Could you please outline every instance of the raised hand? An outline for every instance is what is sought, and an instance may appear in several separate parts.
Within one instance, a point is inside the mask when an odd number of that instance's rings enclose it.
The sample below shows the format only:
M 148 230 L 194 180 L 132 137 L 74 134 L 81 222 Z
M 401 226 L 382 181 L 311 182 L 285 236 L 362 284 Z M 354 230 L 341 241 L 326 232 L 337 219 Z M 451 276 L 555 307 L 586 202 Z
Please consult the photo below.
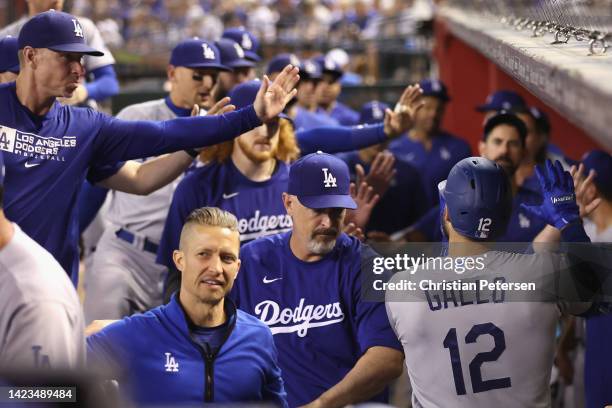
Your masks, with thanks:
M 291 65 L 287 65 L 276 78 L 272 83 L 265 74 L 262 83 L 254 102 L 254 108 L 257 115 L 262 122 L 266 122 L 272 119 L 282 112 L 289 101 L 296 95 L 297 91 L 295 87 L 299 80 L 299 69 Z
M 408 86 L 403 93 L 395 107 L 394 112 L 386 108 L 384 122 L 384 133 L 391 138 L 396 137 L 407 131 L 413 126 L 415 114 L 424 104 L 420 97 L 423 92 L 418 84 Z
M 236 108 L 234 105 L 230 104 L 230 97 L 224 97 L 216 103 L 207 111 L 206 115 L 208 116 L 219 115 L 234 111 Z M 196 116 L 198 114 L 194 115 L 192 111 L 192 116 Z M 196 105 L 195 104 L 194 109 Z
M 574 189 L 574 182 L 570 173 L 564 170 L 560 162 L 556 161 L 554 166 L 550 160 L 547 160 L 545 166 L 536 166 L 536 173 L 541 187 L 543 198 L 542 204 L 538 206 L 528 206 L 521 203 L 521 208 L 536 217 L 543 219 L 549 224 L 560 230 L 567 225 L 580 219 L 579 209 L 576 203 L 576 199 Z
M 371 186 L 375 194 L 378 194 L 381 198 L 386 193 L 396 173 L 394 166 L 395 164 L 395 158 L 392 153 L 385 151 L 377 154 L 372 163 L 367 176 L 363 167 L 359 163 L 355 166 L 357 186 L 359 185 L 364 181 L 370 186 Z
M 361 228 L 357 227 L 353 222 L 344 225 L 343 232 L 349 235 L 355 236 L 358 239 L 363 242 L 365 241 L 365 236 Z
M 580 217 L 583 218 L 589 215 L 598 207 L 601 202 L 601 198 L 596 198 L 595 194 L 590 193 L 590 187 L 594 185 L 594 179 L 597 173 L 592 169 L 587 177 L 583 177 L 584 169 L 584 165 L 580 163 L 579 167 L 571 166 L 570 173 L 573 179 L 576 199 L 580 212 Z
M 364 229 L 370 218 L 372 210 L 379 200 L 380 196 L 374 193 L 373 188 L 363 181 L 357 186 L 352 182 L 350 186 L 350 193 L 357 205 L 357 209 L 353 210 L 348 210 L 345 220 L 345 225 L 352 222 L 357 227 Z

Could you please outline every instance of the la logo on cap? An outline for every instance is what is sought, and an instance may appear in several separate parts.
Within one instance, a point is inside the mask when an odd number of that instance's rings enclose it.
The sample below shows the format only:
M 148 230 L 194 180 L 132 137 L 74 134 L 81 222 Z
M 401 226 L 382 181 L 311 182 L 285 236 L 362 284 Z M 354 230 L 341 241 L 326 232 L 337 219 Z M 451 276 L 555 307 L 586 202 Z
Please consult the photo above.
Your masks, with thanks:
M 76 19 L 72 19 L 72 20 L 74 27 L 74 33 L 76 37 L 79 37 L 84 38 L 83 32 L 82 28 L 80 24 Z
M 242 48 L 239 44 L 235 43 L 234 42 L 234 47 L 239 58 L 244 58 L 245 56 L 244 52 Z
M 250 50 L 252 47 L 252 42 L 250 38 L 247 33 L 243 33 L 242 41 L 241 44 L 244 49 Z
M 215 54 L 213 50 L 205 43 L 202 44 L 203 50 L 203 54 L 205 59 L 215 60 Z
M 373 118 L 377 119 L 381 119 L 383 117 L 383 113 L 379 105 L 377 103 L 372 105 L 372 114 Z
M 330 169 L 326 168 L 322 168 L 322 170 L 324 174 L 324 187 L 328 188 L 337 187 L 336 180 L 332 173 L 328 171 Z

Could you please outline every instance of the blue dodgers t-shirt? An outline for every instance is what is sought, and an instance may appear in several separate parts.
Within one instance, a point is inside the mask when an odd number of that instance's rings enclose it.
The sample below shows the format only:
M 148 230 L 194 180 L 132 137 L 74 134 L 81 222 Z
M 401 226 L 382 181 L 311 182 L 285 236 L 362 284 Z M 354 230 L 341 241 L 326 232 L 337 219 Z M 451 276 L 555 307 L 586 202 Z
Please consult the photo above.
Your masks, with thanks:
M 340 125 L 345 126 L 353 126 L 359 124 L 359 113 L 350 108 L 344 104 L 338 101 L 336 101 L 330 113 L 319 107 L 316 112 L 319 114 L 328 115 L 332 118 L 336 120 Z
M 398 159 L 395 163 L 395 168 L 397 172 L 388 189 L 373 209 L 370 219 L 366 227 L 366 231 L 380 231 L 390 234 L 408 227 L 427 212 L 428 206 L 423 197 L 425 193 L 419 173 L 410 164 Z M 352 152 L 336 155 L 347 164 L 351 173 L 351 179 L 355 182 L 355 164 L 362 164 L 367 175 L 370 169 L 370 165 L 363 162 L 360 158 L 358 152 Z
M 162 235 L 158 251 L 157 262 L 170 268 L 174 267 L 172 252 L 178 248 L 181 230 L 186 219 L 193 210 L 205 206 L 214 206 L 228 211 L 237 216 L 241 242 L 244 243 L 259 237 L 291 230 L 292 220 L 286 212 L 282 199 L 282 193 L 287 191 L 289 171 L 288 165 L 277 160 L 277 167 L 270 179 L 260 182 L 250 180 L 237 169 L 230 158 L 223 163 L 211 163 L 193 170 L 181 181 L 175 190 Z
M 294 407 L 308 403 L 339 382 L 353 367 L 357 361 L 371 346 L 384 346 L 401 350 L 401 346 L 389 325 L 384 303 L 361 301 L 361 256 L 377 256 L 372 249 L 360 243 L 356 238 L 341 234 L 334 249 L 318 262 L 304 262 L 294 256 L 289 246 L 291 231 L 255 240 L 241 248 L 241 269 L 231 294 L 240 309 L 257 317 L 271 329 L 278 352 L 279 361 L 288 397 L 289 406 Z M 387 396 L 383 393 L 372 400 L 384 401 Z
M 403 135 L 389 143 L 389 150 L 399 159 L 407 162 L 417 169 L 422 177 L 430 208 L 438 203 L 438 190 L 437 186 L 439 182 L 446 179 L 452 167 L 458 162 L 463 159 L 471 156 L 471 150 L 469 144 L 463 140 L 448 133 L 441 132 L 432 138 L 432 143 L 431 150 L 427 151 L 421 143 L 410 139 L 407 135 Z
M 57 100 L 46 115 L 36 116 L 18 101 L 14 82 L 0 86 L 0 148 L 3 152 L 6 173 L 5 184 L 4 211 L 10 220 L 19 224 L 26 233 L 54 256 L 76 284 L 78 273 L 78 221 L 77 198 L 85 177 L 93 184 L 113 174 L 116 169 L 105 167 L 129 159 L 154 156 L 186 148 L 219 143 L 244 132 L 260 124 L 252 107 L 214 117 L 182 118 L 164 122 L 140 121 L 122 121 L 91 109 L 62 106 Z

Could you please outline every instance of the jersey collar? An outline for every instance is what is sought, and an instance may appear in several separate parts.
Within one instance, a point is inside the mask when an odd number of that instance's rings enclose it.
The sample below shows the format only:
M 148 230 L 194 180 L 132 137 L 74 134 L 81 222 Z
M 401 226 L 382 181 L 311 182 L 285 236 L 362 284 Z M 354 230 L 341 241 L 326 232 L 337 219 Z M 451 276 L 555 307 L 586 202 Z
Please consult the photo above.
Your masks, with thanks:
M 181 108 L 175 105 L 171 100 L 169 96 L 166 96 L 165 101 L 165 102 L 169 109 L 177 115 L 177 117 L 187 117 L 191 115 L 191 109 L 189 109 Z

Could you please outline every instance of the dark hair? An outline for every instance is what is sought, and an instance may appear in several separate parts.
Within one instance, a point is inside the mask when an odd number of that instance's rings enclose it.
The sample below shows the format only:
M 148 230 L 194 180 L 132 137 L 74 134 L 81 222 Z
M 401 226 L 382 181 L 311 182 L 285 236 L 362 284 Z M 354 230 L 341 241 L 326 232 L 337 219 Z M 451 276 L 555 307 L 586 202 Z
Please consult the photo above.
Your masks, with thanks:
M 527 128 L 524 122 L 515 114 L 511 112 L 505 111 L 501 111 L 487 120 L 484 126 L 483 136 L 483 140 L 486 142 L 490 134 L 497 126 L 502 125 L 507 125 L 511 126 L 516 129 L 518 133 L 521 140 L 522 145 L 524 146 L 527 135 Z

